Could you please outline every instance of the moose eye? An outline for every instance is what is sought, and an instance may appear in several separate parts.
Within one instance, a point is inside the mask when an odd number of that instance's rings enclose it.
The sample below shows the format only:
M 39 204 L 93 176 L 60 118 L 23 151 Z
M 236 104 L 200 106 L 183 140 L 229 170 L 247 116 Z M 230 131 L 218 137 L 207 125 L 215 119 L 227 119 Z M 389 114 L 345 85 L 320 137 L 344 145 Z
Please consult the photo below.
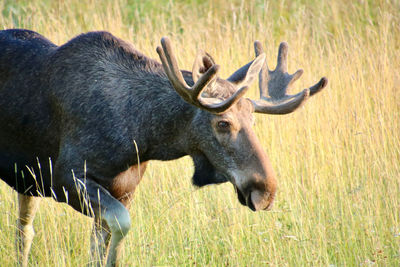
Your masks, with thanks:
M 217 123 L 219 129 L 225 130 L 229 129 L 230 125 L 231 124 L 227 121 L 219 121 L 218 124 Z

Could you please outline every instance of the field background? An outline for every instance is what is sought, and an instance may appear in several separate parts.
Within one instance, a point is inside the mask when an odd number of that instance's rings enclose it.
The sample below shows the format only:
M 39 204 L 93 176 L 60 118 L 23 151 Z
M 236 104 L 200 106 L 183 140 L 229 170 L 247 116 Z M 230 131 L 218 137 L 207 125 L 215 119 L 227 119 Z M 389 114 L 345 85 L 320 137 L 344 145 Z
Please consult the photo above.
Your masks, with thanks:
M 289 73 L 303 67 L 305 73 L 292 89 L 299 90 L 314 84 L 324 75 L 329 79 L 328 88 L 311 99 L 301 110 L 286 116 L 257 115 L 255 130 L 270 158 L 278 177 L 279 190 L 273 211 L 254 213 L 239 204 L 232 186 L 227 184 L 196 190 L 189 182 L 193 171 L 191 160 L 186 158 L 171 162 L 153 162 L 140 185 L 130 210 L 133 227 L 126 239 L 123 260 L 125 266 L 400 266 L 400 0 L 343 0 L 321 1 L 313 0 L 267 1 L 184 0 L 178 1 L 99 0 L 39 1 L 1 0 L 0 5 L 0 28 L 26 28 L 39 32 L 57 44 L 62 44 L 78 34 L 93 30 L 106 30 L 127 41 L 152 58 L 158 58 L 155 49 L 163 35 L 171 38 L 181 68 L 190 70 L 197 50 L 203 49 L 209 52 L 221 66 L 221 77 L 225 77 L 254 57 L 253 42 L 258 39 L 264 44 L 269 66 L 274 69 L 279 42 L 289 42 Z M 36 233 L 29 261 L 32 266 L 82 266 L 88 263 L 91 220 L 65 205 L 46 199 L 42 203 L 34 224 Z M 0 181 L 0 266 L 15 266 L 16 193 Z M 257 87 L 255 83 L 247 96 L 257 97 Z

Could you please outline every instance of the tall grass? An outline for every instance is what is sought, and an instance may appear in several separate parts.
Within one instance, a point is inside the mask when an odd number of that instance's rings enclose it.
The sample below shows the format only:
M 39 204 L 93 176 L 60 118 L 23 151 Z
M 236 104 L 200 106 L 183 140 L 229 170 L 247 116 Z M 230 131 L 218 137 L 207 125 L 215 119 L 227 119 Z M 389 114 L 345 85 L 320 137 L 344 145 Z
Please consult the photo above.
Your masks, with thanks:
M 155 48 L 162 35 L 171 37 L 181 68 L 190 69 L 197 49 L 204 49 L 210 52 L 222 67 L 221 76 L 225 77 L 254 57 L 253 42 L 258 39 L 264 44 L 269 65 L 274 69 L 278 44 L 285 40 L 290 44 L 289 72 L 302 68 L 306 71 L 294 87 L 301 89 L 314 83 L 322 76 L 329 77 L 328 87 L 299 111 L 285 116 L 257 115 L 255 130 L 269 156 L 278 175 L 280 189 L 272 212 L 253 213 L 239 204 L 229 183 L 197 190 L 189 183 L 193 168 L 189 157 L 168 163 L 153 162 L 140 185 L 130 210 L 134 227 L 125 240 L 123 263 L 127 266 L 357 266 L 400 266 L 400 2 L 395 0 L 379 1 L 366 0 L 352 1 L 339 0 L 327 1 L 306 0 L 286 1 L 203 1 L 197 0 L 165 1 L 113 0 L 70 1 L 6 0 L 0 3 L 0 24 L 2 28 L 28 28 L 41 33 L 57 44 L 62 44 L 77 34 L 92 30 L 107 30 L 131 43 L 150 57 L 157 58 Z M 68 207 L 45 199 L 34 223 L 36 233 L 30 259 L 31 266 L 80 266 L 88 263 L 91 220 Z M 0 188 L 0 266 L 15 266 L 14 236 L 16 229 L 16 194 L 2 182 Z M 248 96 L 258 97 L 255 85 Z

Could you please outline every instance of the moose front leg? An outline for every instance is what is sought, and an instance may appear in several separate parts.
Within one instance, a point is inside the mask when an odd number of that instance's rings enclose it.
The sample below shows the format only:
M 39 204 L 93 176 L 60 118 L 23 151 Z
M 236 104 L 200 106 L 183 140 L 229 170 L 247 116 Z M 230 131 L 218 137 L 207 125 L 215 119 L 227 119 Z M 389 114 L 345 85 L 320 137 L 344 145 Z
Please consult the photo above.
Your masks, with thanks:
M 130 167 L 130 168 L 116 176 L 113 181 L 113 184 L 110 188 L 110 193 L 115 197 L 128 209 L 132 200 L 133 193 L 140 182 L 146 169 L 148 162 L 144 162 L 139 165 L 135 165 Z M 104 259 L 108 247 L 111 239 L 110 229 L 106 223 L 98 219 L 96 220 L 95 218 L 91 238 L 91 253 L 93 260 L 98 261 Z M 118 260 L 120 252 L 123 246 L 119 245 L 115 250 L 117 262 Z
M 18 199 L 19 213 L 17 225 L 16 244 L 17 242 L 17 253 L 19 264 L 24 267 L 28 265 L 28 258 L 32 242 L 35 234 L 33 226 L 33 221 L 36 213 L 38 209 L 41 198 L 37 197 L 27 196 L 22 194 L 18 194 Z
M 102 222 L 95 218 L 94 222 L 90 240 L 91 244 L 91 254 L 92 262 L 98 266 L 102 266 L 102 263 L 107 255 L 107 251 L 110 245 L 111 237 L 111 232 L 107 224 L 104 220 Z M 123 246 L 121 242 L 115 249 L 115 261 L 117 266 L 120 257 L 120 253 Z M 110 248 L 111 251 L 114 248 Z
M 114 266 L 118 265 L 118 257 L 119 249 L 122 244 L 123 239 L 128 232 L 131 226 L 130 214 L 123 204 L 115 198 L 105 189 L 93 181 L 87 180 L 85 183 L 84 193 L 85 201 L 85 205 L 87 205 L 94 216 L 95 224 L 92 237 L 92 249 L 97 250 L 97 252 L 101 261 L 105 258 L 108 246 L 108 254 L 106 262 L 106 266 Z
M 81 179 L 75 178 L 73 181 L 64 179 L 60 179 L 56 182 L 62 182 L 65 186 L 56 186 L 64 191 L 56 191 L 58 201 L 64 194 L 65 196 L 62 201 L 67 202 L 70 206 L 86 215 L 94 217 L 94 221 L 99 222 L 97 225 L 102 227 L 95 227 L 93 237 L 96 241 L 92 247 L 98 253 L 100 261 L 97 265 L 102 265 L 102 261 L 106 256 L 107 247 L 109 243 L 108 255 L 106 261 L 106 266 L 117 266 L 117 259 L 118 249 L 122 243 L 122 241 L 128 232 L 131 226 L 130 214 L 121 202 L 115 198 L 103 187 L 90 179 Z
M 107 224 L 103 221 L 96 219 L 94 221 L 91 237 L 90 244 L 91 242 L 91 252 L 90 250 L 91 255 L 90 255 L 93 263 L 98 263 L 95 265 L 101 265 L 101 264 L 105 258 L 110 241 L 111 234 Z

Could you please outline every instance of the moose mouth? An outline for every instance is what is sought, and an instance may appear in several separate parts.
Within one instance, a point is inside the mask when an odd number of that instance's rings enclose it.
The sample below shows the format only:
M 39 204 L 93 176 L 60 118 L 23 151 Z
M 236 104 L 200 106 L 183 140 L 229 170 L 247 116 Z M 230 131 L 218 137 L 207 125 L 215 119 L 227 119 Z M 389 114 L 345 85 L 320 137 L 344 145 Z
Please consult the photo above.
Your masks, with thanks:
M 247 199 L 246 198 L 243 194 L 238 188 L 238 187 L 234 185 L 235 190 L 237 194 L 239 202 L 243 205 L 249 207 L 252 211 L 256 211 L 256 209 L 251 199 L 251 194 L 248 194 Z

